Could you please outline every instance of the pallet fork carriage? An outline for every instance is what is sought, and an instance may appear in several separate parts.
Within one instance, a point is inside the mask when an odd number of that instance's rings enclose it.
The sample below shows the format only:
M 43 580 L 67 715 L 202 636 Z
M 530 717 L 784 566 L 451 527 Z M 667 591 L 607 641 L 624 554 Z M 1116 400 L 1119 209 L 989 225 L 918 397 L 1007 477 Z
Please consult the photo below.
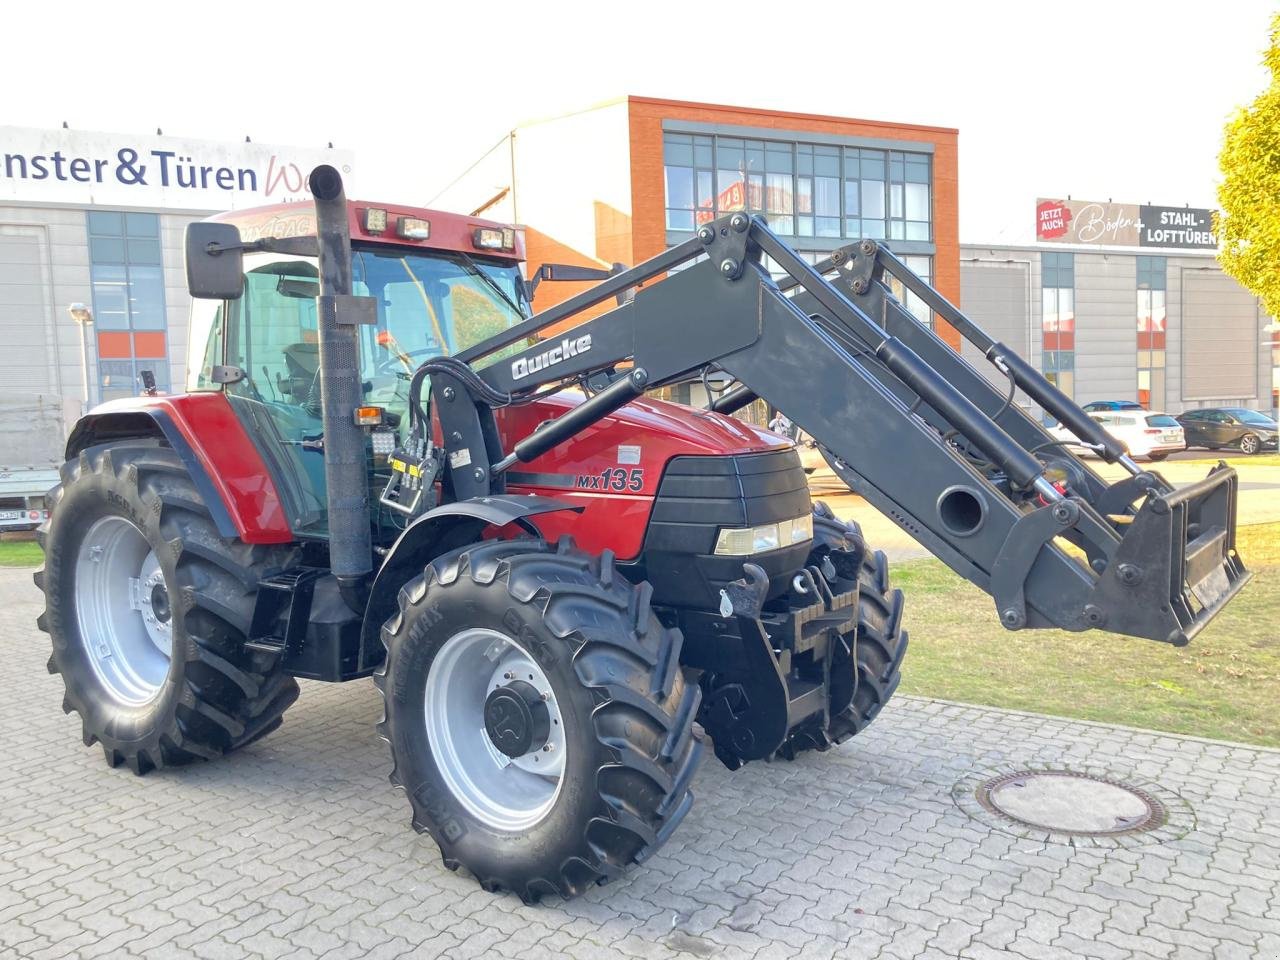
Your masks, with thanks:
M 338 171 L 323 165 L 311 173 L 312 225 L 294 237 L 245 240 L 234 219 L 190 225 L 187 236 L 188 286 L 208 319 L 188 365 L 200 374 L 190 395 L 113 401 L 77 423 L 42 537 L 50 670 L 64 677 L 67 710 L 81 715 L 84 742 L 137 772 L 222 756 L 271 732 L 298 694 L 297 677 L 336 682 L 373 676 L 386 706 L 379 726 L 418 830 L 431 833 L 448 868 L 467 867 L 485 888 L 573 896 L 654 854 L 687 813 L 705 731 L 727 767 L 831 747 L 871 724 L 897 687 L 908 638 L 885 558 L 810 494 L 791 444 L 726 416 L 761 397 L 814 438 L 841 479 L 993 600 L 1005 628 L 1099 629 L 1181 645 L 1192 639 L 1250 578 L 1235 548 L 1236 473 L 1223 464 L 1182 490 L 1137 466 L 1123 447 L 1015 353 L 991 338 L 875 240 L 847 245 L 811 267 L 757 218 L 737 212 L 702 225 L 694 237 L 631 269 L 539 268 L 537 280 L 600 278 L 594 287 L 531 317 L 519 238 L 511 227 L 438 212 L 348 204 Z M 1009 383 L 1002 391 L 914 317 L 890 293 L 894 278 L 961 333 Z M 1014 403 L 1018 391 L 1128 477 L 1109 484 Z M 644 396 L 659 387 L 714 373 L 732 383 L 701 412 Z

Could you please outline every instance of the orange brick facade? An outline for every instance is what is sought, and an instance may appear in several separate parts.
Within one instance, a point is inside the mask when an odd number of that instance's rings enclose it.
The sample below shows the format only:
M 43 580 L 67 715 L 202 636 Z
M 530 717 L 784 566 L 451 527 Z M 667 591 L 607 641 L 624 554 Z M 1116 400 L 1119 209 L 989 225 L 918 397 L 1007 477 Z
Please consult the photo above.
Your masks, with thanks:
M 950 302 L 959 303 L 960 285 L 958 221 L 957 133 L 955 129 L 848 119 L 636 97 L 630 97 L 629 104 L 632 199 L 632 264 L 660 253 L 666 246 L 665 216 L 666 210 L 663 152 L 663 120 L 671 120 L 806 132 L 845 137 L 858 137 L 927 142 L 933 144 L 933 181 L 934 285 Z M 960 343 L 959 333 L 939 319 L 937 332 L 958 351 Z
M 933 146 L 932 217 L 934 246 L 933 283 L 950 301 L 958 303 L 960 282 L 958 224 L 957 133 L 956 129 L 851 119 L 637 97 L 625 99 L 630 171 L 630 216 L 595 203 L 595 233 L 589 248 L 548 235 L 533 216 L 525 229 L 530 270 L 546 262 L 593 264 L 620 262 L 633 265 L 660 253 L 666 248 L 666 205 L 663 148 L 663 121 L 681 121 L 842 137 L 925 142 Z M 587 288 L 587 284 L 558 283 L 540 287 L 536 306 L 541 311 Z M 959 334 L 939 319 L 938 334 L 959 350 Z M 590 203 L 592 198 L 565 196 L 564 203 Z M 583 319 L 608 307 L 585 313 Z

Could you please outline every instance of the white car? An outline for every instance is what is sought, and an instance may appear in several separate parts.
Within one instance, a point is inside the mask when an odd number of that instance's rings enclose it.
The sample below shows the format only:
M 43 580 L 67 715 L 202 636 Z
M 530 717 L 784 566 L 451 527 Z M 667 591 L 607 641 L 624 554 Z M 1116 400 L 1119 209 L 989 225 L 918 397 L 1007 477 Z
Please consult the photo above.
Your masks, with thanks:
M 1125 445 L 1132 457 L 1144 457 L 1152 461 L 1164 460 L 1170 453 L 1184 450 L 1186 446 L 1184 431 L 1178 421 L 1168 414 L 1148 411 L 1117 411 L 1109 410 L 1090 412 L 1090 417 L 1101 425 L 1116 439 Z M 1077 441 L 1075 435 L 1061 424 L 1056 423 L 1047 430 L 1056 440 Z

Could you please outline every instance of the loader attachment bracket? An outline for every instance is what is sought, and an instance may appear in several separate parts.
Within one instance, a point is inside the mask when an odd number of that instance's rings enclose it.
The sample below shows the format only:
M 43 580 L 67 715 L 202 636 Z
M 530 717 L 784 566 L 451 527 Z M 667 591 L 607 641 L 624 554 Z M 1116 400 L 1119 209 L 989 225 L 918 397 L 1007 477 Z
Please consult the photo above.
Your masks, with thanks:
M 1201 631 L 1252 577 L 1235 551 L 1236 506 L 1238 479 L 1234 470 L 1220 463 L 1205 479 L 1170 492 L 1150 494 L 1130 524 L 1110 564 L 1094 586 L 1092 605 L 1106 616 L 1105 629 L 1184 646 Z

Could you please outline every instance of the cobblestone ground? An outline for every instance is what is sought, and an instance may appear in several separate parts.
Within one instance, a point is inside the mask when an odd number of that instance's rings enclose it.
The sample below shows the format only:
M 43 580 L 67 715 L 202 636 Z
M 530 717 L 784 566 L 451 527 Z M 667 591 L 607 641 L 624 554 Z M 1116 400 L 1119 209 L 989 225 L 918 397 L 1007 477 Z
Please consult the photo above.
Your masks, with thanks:
M 78 720 L 61 714 L 61 680 L 45 674 L 46 638 L 35 631 L 36 596 L 26 571 L 0 571 L 0 948 L 3 958 L 185 957 L 218 958 L 568 957 L 825 958 L 997 957 L 1058 958 L 1277 958 L 1280 951 L 1280 753 L 987 709 L 899 698 L 867 733 L 834 751 L 788 764 L 753 764 L 731 775 L 712 760 L 700 772 L 694 809 L 670 843 L 645 866 L 575 902 L 526 907 L 514 897 L 485 894 L 466 876 L 445 871 L 431 842 L 409 830 L 407 803 L 387 784 L 388 758 L 372 729 L 381 707 L 370 681 L 335 687 L 308 683 L 281 730 L 228 760 L 140 777 L 104 766 L 100 750 L 80 747 Z M 1167 804 L 1172 820 L 1158 833 L 1100 845 L 1047 842 L 1022 835 L 974 809 L 969 788 L 985 775 L 1025 767 L 1098 770 L 1138 781 Z

